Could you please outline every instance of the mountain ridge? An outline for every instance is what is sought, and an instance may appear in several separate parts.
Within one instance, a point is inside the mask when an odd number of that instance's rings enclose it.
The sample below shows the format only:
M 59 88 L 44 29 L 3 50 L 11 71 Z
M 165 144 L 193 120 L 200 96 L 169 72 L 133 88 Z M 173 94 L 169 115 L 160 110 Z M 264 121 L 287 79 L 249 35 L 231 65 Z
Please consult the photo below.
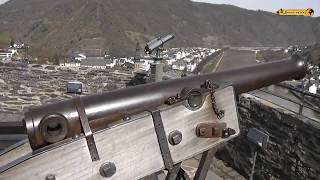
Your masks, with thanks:
M 113 55 L 122 56 L 134 55 L 137 42 L 142 46 L 149 40 L 156 36 L 169 33 L 176 33 L 176 37 L 169 46 L 199 46 L 212 47 L 228 45 L 233 46 L 284 46 L 292 44 L 310 44 L 320 41 L 320 18 L 296 17 L 281 17 L 269 12 L 249 10 L 230 5 L 221 5 L 193 2 L 186 0 L 164 0 L 160 1 L 154 0 L 111 0 L 107 1 L 97 0 L 12 0 L 0 6 L 0 32 L 10 33 L 16 39 L 20 39 L 28 43 L 32 47 L 31 52 L 48 56 L 56 54 L 64 54 L 72 49 L 102 49 Z

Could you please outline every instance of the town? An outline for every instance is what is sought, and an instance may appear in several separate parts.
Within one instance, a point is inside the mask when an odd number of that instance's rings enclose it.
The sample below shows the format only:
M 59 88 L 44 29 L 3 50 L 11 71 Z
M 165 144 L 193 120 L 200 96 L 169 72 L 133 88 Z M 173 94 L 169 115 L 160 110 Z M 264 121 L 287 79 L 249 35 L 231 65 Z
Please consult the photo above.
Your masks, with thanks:
M 25 45 L 22 43 L 17 44 L 15 43 L 6 49 L 0 50 L 0 87 L 3 91 L 0 92 L 0 112 L 11 113 L 22 113 L 25 107 L 59 101 L 70 98 L 79 94 L 85 95 L 103 92 L 109 90 L 123 88 L 127 86 L 137 74 L 143 74 L 148 77 L 148 73 L 150 70 L 150 65 L 153 61 L 152 56 L 142 54 L 132 57 L 119 58 L 108 55 L 98 56 L 94 54 L 90 56 L 89 53 L 71 52 L 62 62 L 55 66 L 53 63 L 43 64 L 39 64 L 29 63 L 30 59 L 26 59 Z M 164 59 L 162 61 L 165 65 L 164 77 L 175 78 L 180 77 L 179 72 L 185 72 L 192 73 L 197 65 L 205 58 L 212 55 L 221 49 L 199 48 L 175 48 L 164 50 L 162 54 Z M 72 89 L 72 84 L 81 84 L 80 88 Z
M 34 64 L 27 52 L 28 47 L 22 42 L 16 43 L 12 43 L 10 47 L 0 50 L 0 89 L 5 90 L 0 92 L 0 111 L 5 112 L 21 112 L 25 107 L 63 100 L 79 94 L 87 95 L 115 89 L 123 88 L 131 85 L 142 84 L 133 81 L 138 81 L 136 77 L 141 77 L 147 79 L 141 83 L 150 82 L 150 66 L 154 61 L 152 55 L 147 55 L 138 51 L 135 56 L 129 57 L 114 57 L 106 54 L 76 51 L 69 52 L 63 60 L 57 64 L 48 62 L 47 64 Z M 185 48 L 169 48 L 163 50 L 161 62 L 164 64 L 163 73 L 163 79 L 169 79 L 178 78 L 184 75 L 191 75 L 196 73 L 196 67 L 206 58 L 213 58 L 223 49 L 219 49 L 196 47 L 189 47 Z M 314 94 L 319 93 L 320 85 L 319 81 L 320 77 L 319 65 L 309 64 L 310 73 L 301 82 L 301 88 L 305 89 Z M 285 54 L 293 55 L 300 52 L 307 47 L 288 46 L 289 47 L 278 50 Z M 257 62 L 260 62 L 258 56 L 256 49 Z
M 64 59 L 59 60 L 59 66 L 74 69 L 86 67 L 89 68 L 104 70 L 102 69 L 120 70 L 118 69 L 136 72 L 148 72 L 150 69 L 150 65 L 153 61 L 153 58 L 140 52 L 133 57 L 122 57 L 124 58 L 113 57 L 107 54 L 103 54 L 90 51 L 86 53 L 79 51 L 72 51 L 67 54 Z M 218 49 L 195 47 L 189 47 L 187 48 L 175 48 L 167 49 L 162 52 L 163 56 L 163 63 L 168 66 L 173 70 L 178 70 L 182 71 L 185 70 L 188 72 L 193 72 L 197 65 L 206 57 L 212 55 L 214 52 L 222 50 Z M 0 59 L 3 63 L 14 62 L 29 62 L 27 52 L 28 46 L 21 42 L 13 43 L 10 47 L 4 49 L 0 49 Z M 46 63 L 52 65 L 55 63 L 49 62 Z

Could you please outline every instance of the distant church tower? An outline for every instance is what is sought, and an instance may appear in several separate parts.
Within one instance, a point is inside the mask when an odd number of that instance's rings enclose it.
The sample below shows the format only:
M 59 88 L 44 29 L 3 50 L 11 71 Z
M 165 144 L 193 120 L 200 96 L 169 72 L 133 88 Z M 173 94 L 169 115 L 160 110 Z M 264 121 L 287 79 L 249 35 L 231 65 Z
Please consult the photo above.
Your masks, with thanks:
M 143 63 L 140 61 L 141 57 L 141 49 L 140 44 L 141 43 L 137 42 L 136 47 L 134 59 L 134 72 L 136 72 L 140 71 L 141 67 Z

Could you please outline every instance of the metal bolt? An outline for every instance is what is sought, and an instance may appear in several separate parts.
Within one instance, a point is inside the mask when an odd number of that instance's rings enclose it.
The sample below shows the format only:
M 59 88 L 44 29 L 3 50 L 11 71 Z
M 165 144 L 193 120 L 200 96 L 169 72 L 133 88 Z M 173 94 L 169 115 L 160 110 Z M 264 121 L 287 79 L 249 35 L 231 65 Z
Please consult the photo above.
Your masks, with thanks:
M 232 135 L 236 134 L 236 131 L 234 129 L 228 128 L 226 129 L 224 129 L 222 133 L 222 138 L 227 138 L 231 136 Z
M 128 121 L 132 119 L 130 118 L 132 117 L 128 116 L 122 119 L 125 121 Z
M 180 131 L 176 130 L 174 131 L 173 131 L 169 134 L 168 139 L 170 144 L 173 145 L 178 145 L 182 140 L 182 133 Z
M 206 131 L 206 128 L 200 128 L 199 132 L 201 136 L 202 135 L 205 135 Z
M 236 134 L 236 131 L 234 129 L 230 128 L 228 128 L 228 132 L 231 136 L 232 135 Z
M 45 179 L 48 180 L 55 180 L 55 175 L 54 174 L 50 174 L 48 175 L 47 175 Z
M 75 134 L 72 138 L 75 139 L 77 139 L 81 136 L 79 134 Z
M 112 162 L 107 162 L 103 164 L 102 164 L 99 170 L 101 176 L 108 178 L 113 176 L 116 172 L 116 167 L 114 163 Z

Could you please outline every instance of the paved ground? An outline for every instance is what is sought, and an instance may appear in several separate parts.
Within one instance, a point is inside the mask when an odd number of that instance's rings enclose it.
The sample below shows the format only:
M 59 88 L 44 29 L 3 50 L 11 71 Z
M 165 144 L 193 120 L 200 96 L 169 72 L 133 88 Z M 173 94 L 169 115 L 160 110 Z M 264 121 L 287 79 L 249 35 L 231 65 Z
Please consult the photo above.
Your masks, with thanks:
M 226 166 L 224 162 L 213 157 L 212 163 L 209 170 L 207 175 L 206 180 L 245 180 L 245 178 L 238 173 L 238 172 L 231 168 L 227 166 Z M 199 155 L 183 162 L 182 167 L 186 172 L 187 173 L 189 178 L 192 179 L 194 178 L 196 172 L 201 156 Z M 140 180 L 165 180 L 165 174 L 166 173 L 162 172 L 157 175 L 158 176 L 154 175 L 144 178 Z
M 208 172 L 206 180 L 244 180 L 246 179 L 242 176 L 236 171 L 233 168 L 226 166 L 224 162 L 213 157 L 212 163 Z M 184 170 L 188 173 L 189 177 L 193 178 L 196 172 L 201 156 L 200 155 L 185 161 L 184 161 L 182 166 Z
M 242 51 L 238 50 L 228 50 L 224 52 L 224 55 L 220 63 L 216 65 L 218 66 L 217 67 L 216 71 L 220 71 L 224 70 L 231 69 L 248 66 L 255 64 L 257 64 L 255 57 L 255 52 L 253 51 L 246 50 Z

